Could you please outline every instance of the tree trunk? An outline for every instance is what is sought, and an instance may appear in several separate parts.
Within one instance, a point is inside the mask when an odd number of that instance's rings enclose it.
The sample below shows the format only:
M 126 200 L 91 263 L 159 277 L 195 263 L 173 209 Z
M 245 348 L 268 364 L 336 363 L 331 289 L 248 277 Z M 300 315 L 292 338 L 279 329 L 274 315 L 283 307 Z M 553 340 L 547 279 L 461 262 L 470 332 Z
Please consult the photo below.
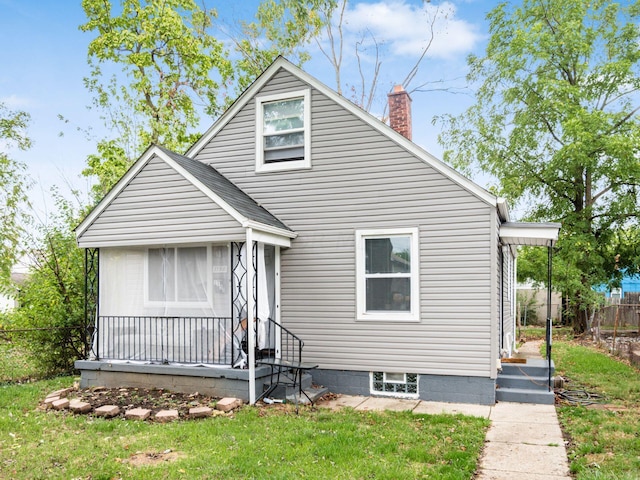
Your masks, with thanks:
M 580 335 L 584 334 L 587 330 L 587 310 L 579 307 L 581 306 L 575 304 L 573 308 L 574 312 L 572 320 L 572 324 L 574 335 Z

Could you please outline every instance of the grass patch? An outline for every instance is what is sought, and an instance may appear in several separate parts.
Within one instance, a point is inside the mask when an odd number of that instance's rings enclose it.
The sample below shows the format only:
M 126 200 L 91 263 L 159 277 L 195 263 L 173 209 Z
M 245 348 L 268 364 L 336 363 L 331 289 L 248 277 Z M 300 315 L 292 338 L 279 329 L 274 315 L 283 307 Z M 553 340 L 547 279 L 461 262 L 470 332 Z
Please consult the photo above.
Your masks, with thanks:
M 270 479 L 315 478 L 367 479 L 428 478 L 469 479 L 473 477 L 488 425 L 487 419 L 452 415 L 418 415 L 405 412 L 359 412 L 349 409 L 336 412 L 303 408 L 298 417 L 290 410 L 243 408 L 232 417 L 220 417 L 164 424 L 118 420 L 107 420 L 58 412 L 44 412 L 34 409 L 48 392 L 74 383 L 72 377 L 64 377 L 27 384 L 13 384 L 0 387 L 0 472 L 11 478 L 25 479 L 56 478 L 128 479 L 181 478 L 266 478 Z M 154 457 L 165 461 L 153 462 Z
M 42 373 L 33 360 L 29 352 L 23 347 L 18 344 L 0 338 L 0 367 L 0 384 L 8 382 L 19 382 L 35 378 L 42 378 Z
M 542 326 L 529 326 L 525 327 L 517 327 L 518 338 L 529 341 L 536 340 L 546 340 L 546 327 Z M 554 340 L 560 339 L 567 340 L 573 338 L 573 331 L 571 327 L 566 327 L 553 327 L 552 334 Z
M 573 441 L 569 447 L 569 456 L 571 463 L 571 470 L 579 480 L 604 479 L 637 479 L 640 468 L 640 434 L 638 430 L 640 423 L 640 371 L 596 349 L 567 342 L 555 342 L 554 347 L 554 355 L 557 372 L 571 380 L 565 388 L 572 389 L 579 387 L 604 396 L 608 404 L 606 408 L 563 405 L 557 408 L 559 417 L 564 429 Z

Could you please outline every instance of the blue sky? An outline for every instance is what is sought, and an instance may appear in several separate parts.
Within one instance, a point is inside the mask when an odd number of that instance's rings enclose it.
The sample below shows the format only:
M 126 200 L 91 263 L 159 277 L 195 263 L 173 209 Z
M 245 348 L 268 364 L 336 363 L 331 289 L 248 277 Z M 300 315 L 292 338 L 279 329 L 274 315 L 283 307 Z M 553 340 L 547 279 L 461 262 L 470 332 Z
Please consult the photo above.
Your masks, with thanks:
M 91 99 L 83 84 L 83 78 L 88 75 L 87 50 L 92 34 L 81 32 L 78 27 L 86 20 L 79 0 L 0 0 L 0 100 L 11 109 L 25 110 L 32 116 L 28 133 L 35 146 L 26 152 L 11 151 L 12 157 L 24 162 L 35 183 L 31 193 L 32 202 L 43 220 L 52 209 L 48 192 L 53 184 L 67 193 L 69 184 L 83 192 L 89 191 L 88 181 L 80 176 L 88 155 L 93 153 L 95 142 L 106 134 L 97 112 L 88 109 Z M 472 100 L 472 89 L 465 85 L 466 58 L 469 53 L 481 54 L 486 44 L 488 26 L 484 16 L 498 2 L 494 0 L 457 0 L 424 2 L 420 0 L 352 0 L 346 15 L 345 37 L 353 43 L 366 31 L 370 31 L 381 45 L 383 57 L 378 93 L 371 113 L 380 113 L 388 90 L 404 78 L 419 53 L 426 23 L 426 15 L 432 15 L 438 7 L 441 16 L 436 25 L 436 37 L 417 77 L 411 85 L 442 80 L 457 93 L 434 91 L 413 94 L 413 140 L 440 158 L 442 150 L 436 140 L 440 127 L 431 123 L 432 116 L 447 113 L 460 113 Z M 220 22 L 228 23 L 253 11 L 258 2 L 254 0 L 218 1 L 208 0 L 205 5 L 218 9 Z M 313 59 L 302 67 L 332 88 L 336 87 L 333 74 L 327 61 L 314 44 L 308 47 Z M 344 75 L 347 82 L 354 85 L 358 79 L 353 47 L 345 46 Z M 205 118 L 200 129 L 204 132 L 213 121 Z M 362 54 L 365 66 L 373 49 Z M 68 123 L 61 121 L 59 115 L 67 119 Z

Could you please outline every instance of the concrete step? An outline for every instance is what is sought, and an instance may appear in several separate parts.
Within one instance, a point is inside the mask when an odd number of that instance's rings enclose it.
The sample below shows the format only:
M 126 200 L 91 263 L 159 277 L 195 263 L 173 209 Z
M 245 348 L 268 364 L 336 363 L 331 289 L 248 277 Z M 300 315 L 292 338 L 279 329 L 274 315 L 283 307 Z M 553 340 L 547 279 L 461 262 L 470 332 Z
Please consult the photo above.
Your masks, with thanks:
M 281 384 L 277 386 L 269 396 L 271 398 L 279 399 L 283 400 L 298 393 L 298 389 L 288 384 L 293 382 L 292 376 L 285 378 L 283 373 L 281 375 Z M 310 374 L 306 373 L 302 375 L 302 390 L 307 390 L 312 388 L 312 375 Z M 269 379 L 267 379 L 264 386 L 265 392 L 270 386 Z M 277 380 L 274 376 L 274 382 Z
M 298 398 L 298 392 L 287 396 L 287 403 L 295 403 L 297 399 L 297 404 L 309 404 L 309 398 L 313 404 L 322 396 L 329 392 L 329 388 L 320 386 L 321 387 L 311 387 L 304 389 L 304 393 Z
M 525 389 L 539 391 L 547 391 L 549 383 L 548 380 L 548 376 L 530 376 L 521 374 L 519 375 L 511 375 L 499 374 L 496 381 L 498 388 L 506 388 Z
M 548 375 L 548 361 L 544 359 L 526 359 L 526 363 L 511 363 L 501 362 L 501 374 L 508 375 L 525 375 L 537 377 L 543 377 Z M 553 374 L 555 369 L 553 361 L 551 363 L 551 373 Z
M 555 395 L 553 391 L 542 391 L 526 389 L 512 388 L 498 388 L 496 391 L 496 401 L 536 404 L 554 405 L 555 401 Z

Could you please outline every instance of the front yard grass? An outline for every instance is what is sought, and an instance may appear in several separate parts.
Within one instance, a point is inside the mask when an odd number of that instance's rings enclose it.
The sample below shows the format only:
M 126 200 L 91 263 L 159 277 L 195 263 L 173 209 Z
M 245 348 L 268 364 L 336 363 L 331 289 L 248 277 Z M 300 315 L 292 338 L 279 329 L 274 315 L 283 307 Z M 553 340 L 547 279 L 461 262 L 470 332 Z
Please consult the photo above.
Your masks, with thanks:
M 553 347 L 557 373 L 569 379 L 565 388 L 574 390 L 583 389 L 603 396 L 606 405 L 586 406 L 561 405 L 557 408 L 559 417 L 565 431 L 570 437 L 571 441 L 568 450 L 572 473 L 580 480 L 603 479 L 638 479 L 640 470 L 640 371 L 593 348 L 567 342 L 556 342 Z
M 348 409 L 337 412 L 321 409 L 302 408 L 299 417 L 290 409 L 244 407 L 231 417 L 216 417 L 163 424 L 125 420 L 107 420 L 54 411 L 45 412 L 35 409 L 47 393 L 73 384 L 72 376 L 25 384 L 6 384 L 0 387 L 0 478 L 33 479 L 69 478 L 94 479 L 252 478 L 285 479 L 299 478 L 382 479 L 414 478 L 469 479 L 473 477 L 489 423 L 486 419 L 452 415 L 418 415 L 405 412 L 360 412 Z M 150 461 L 137 462 L 142 457 Z

